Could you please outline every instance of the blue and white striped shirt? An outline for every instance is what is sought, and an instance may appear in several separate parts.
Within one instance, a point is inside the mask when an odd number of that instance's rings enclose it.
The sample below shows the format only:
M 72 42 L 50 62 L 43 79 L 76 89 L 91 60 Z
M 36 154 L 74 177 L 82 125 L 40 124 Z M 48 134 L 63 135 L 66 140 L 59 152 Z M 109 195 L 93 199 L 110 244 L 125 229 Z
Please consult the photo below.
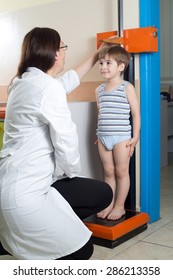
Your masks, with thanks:
M 101 84 L 99 88 L 98 95 L 98 102 L 99 108 L 98 121 L 97 128 L 96 132 L 97 136 L 106 136 L 119 135 L 124 135 L 122 136 L 130 135 L 131 137 L 131 127 L 129 117 L 130 119 L 130 107 L 126 94 L 126 88 L 127 82 L 123 81 L 121 85 L 120 85 L 112 91 L 110 92 L 105 92 L 105 84 Z

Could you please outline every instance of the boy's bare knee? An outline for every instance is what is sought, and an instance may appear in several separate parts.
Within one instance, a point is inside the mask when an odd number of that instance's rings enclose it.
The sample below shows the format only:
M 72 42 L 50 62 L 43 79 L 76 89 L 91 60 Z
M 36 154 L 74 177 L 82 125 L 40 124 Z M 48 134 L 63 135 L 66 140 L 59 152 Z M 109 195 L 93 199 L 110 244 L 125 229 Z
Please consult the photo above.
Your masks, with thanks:
M 120 179 L 125 177 L 129 175 L 129 173 L 127 169 L 125 168 L 121 168 L 123 169 L 116 169 L 116 174 L 115 174 L 117 178 L 119 178 Z
M 114 166 L 108 166 L 108 167 L 104 169 L 104 173 L 106 177 L 110 177 L 115 176 L 115 170 Z

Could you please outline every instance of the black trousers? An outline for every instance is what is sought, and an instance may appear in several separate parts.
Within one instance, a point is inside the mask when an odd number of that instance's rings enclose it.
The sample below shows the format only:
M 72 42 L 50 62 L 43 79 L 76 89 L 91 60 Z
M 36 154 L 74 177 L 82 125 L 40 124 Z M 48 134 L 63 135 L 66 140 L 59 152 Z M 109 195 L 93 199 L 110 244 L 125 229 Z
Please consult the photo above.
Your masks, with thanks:
M 53 187 L 66 199 L 73 209 L 74 211 L 80 219 L 83 219 L 97 213 L 107 207 L 111 203 L 112 199 L 112 190 L 109 185 L 102 181 L 80 177 L 76 177 L 71 179 L 68 178 L 54 182 Z M 74 253 L 59 259 L 64 260 L 83 260 L 88 259 L 92 256 L 93 250 L 93 245 L 91 239 L 81 248 Z

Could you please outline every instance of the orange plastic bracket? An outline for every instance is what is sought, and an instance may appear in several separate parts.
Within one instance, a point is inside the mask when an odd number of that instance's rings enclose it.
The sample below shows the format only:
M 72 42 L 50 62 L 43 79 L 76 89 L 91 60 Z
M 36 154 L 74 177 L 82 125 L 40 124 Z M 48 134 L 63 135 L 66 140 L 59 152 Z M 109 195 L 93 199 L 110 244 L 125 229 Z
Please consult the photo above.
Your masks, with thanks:
M 115 36 L 117 36 L 117 32 L 115 31 L 106 32 L 97 34 L 97 47 L 99 47 L 102 41 L 113 44 L 119 44 L 123 46 L 129 53 L 145 53 L 145 52 L 149 53 L 154 52 L 158 52 L 158 29 L 155 27 L 142 27 L 144 28 L 139 28 L 123 30 L 123 37 L 116 37 Z M 113 36 L 115 38 L 109 38 Z
M 110 37 L 115 36 L 113 37 L 117 36 L 118 32 L 116 31 L 108 31 L 110 32 L 97 33 L 97 48 L 99 48 L 99 47 L 102 43 L 102 41 L 108 42 L 112 43 L 112 41 L 110 40 L 113 40 L 113 39 L 108 39 Z M 116 37 L 118 38 L 120 37 Z M 114 38 L 115 39 L 117 38 Z

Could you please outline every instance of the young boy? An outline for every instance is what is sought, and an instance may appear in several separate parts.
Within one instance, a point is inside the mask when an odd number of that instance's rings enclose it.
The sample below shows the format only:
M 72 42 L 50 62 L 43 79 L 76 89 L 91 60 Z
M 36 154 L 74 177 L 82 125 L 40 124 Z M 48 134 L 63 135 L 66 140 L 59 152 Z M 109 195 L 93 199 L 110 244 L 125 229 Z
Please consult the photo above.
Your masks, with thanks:
M 105 80 L 105 83 L 101 84 L 96 90 L 96 97 L 98 108 L 98 121 L 96 134 L 97 134 L 99 154 L 103 165 L 104 173 L 104 179 L 111 187 L 113 191 L 113 199 L 111 203 L 108 207 L 97 214 L 99 218 L 111 220 L 116 220 L 122 217 L 125 213 L 125 201 L 128 194 L 130 184 L 129 171 L 129 166 L 130 158 L 133 154 L 136 145 L 139 139 L 140 129 L 140 112 L 138 100 L 135 91 L 134 86 L 128 82 L 123 80 L 122 76 L 129 63 L 130 55 L 123 47 L 115 45 L 107 46 L 100 50 L 99 55 L 99 68 L 101 75 Z M 130 111 L 132 115 L 133 125 L 133 133 L 132 131 L 129 119 L 130 117 Z

